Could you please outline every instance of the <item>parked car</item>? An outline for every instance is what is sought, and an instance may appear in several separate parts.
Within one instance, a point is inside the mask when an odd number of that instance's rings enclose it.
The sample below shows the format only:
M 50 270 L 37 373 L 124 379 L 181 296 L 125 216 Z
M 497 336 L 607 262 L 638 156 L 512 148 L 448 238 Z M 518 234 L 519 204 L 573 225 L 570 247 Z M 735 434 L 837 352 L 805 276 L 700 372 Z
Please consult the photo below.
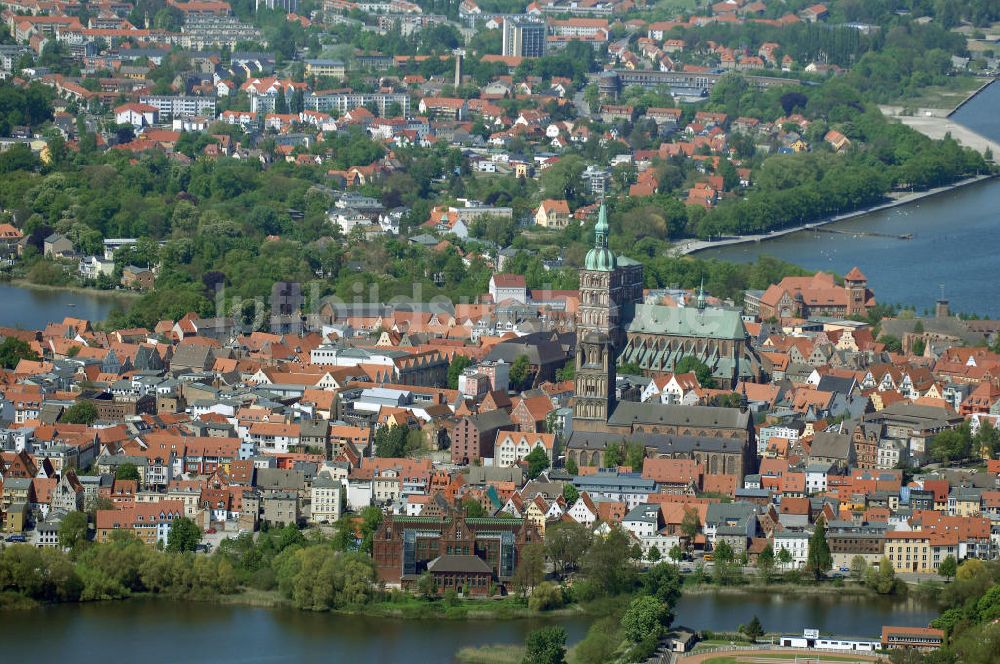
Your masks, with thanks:
M 14 534 L 7 537 L 7 541 L 17 543 L 23 543 L 27 541 L 25 536 L 22 534 Z

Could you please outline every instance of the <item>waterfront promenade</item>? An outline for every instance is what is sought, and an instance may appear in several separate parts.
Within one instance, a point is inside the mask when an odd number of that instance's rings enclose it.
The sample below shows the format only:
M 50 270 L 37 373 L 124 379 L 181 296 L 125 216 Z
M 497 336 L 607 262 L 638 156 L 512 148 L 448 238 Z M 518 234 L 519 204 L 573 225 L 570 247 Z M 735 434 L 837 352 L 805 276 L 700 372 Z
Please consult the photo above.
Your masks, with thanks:
M 674 248 L 674 254 L 680 256 L 693 254 L 708 249 L 771 240 L 793 233 L 815 229 L 826 225 L 848 220 L 871 213 L 913 203 L 913 202 L 995 177 L 991 175 L 983 175 L 964 180 L 948 185 L 920 192 L 896 192 L 889 195 L 891 200 L 880 204 L 859 209 L 851 212 L 833 216 L 813 222 L 784 228 L 765 233 L 720 238 L 716 240 L 687 240 L 677 243 Z

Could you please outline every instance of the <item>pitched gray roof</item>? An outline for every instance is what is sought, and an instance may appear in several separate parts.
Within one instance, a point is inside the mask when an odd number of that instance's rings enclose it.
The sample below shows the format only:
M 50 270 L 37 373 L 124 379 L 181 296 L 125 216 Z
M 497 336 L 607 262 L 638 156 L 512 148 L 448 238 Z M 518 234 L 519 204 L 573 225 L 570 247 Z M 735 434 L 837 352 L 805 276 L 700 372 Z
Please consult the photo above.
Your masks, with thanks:
M 609 418 L 609 423 L 615 425 L 627 425 L 635 423 L 656 424 L 706 428 L 747 429 L 751 422 L 750 412 L 735 408 L 723 408 L 703 406 L 691 406 L 621 401 Z
M 451 555 L 448 554 L 437 557 L 428 564 L 428 570 L 433 573 L 447 573 L 451 572 L 466 573 L 485 573 L 492 574 L 492 569 L 487 563 L 477 556 L 473 555 Z
M 642 432 L 634 432 L 629 434 L 573 431 L 567 445 L 568 449 L 602 450 L 610 443 L 615 443 L 625 440 L 640 442 L 645 446 L 655 448 L 658 454 L 690 453 L 695 450 L 710 452 L 740 453 L 744 445 L 743 441 L 736 439 L 677 435 Z
M 262 489 L 287 489 L 300 490 L 305 488 L 305 474 L 299 470 L 289 470 L 273 468 L 257 468 L 256 475 L 255 485 Z
M 203 344 L 190 343 L 177 346 L 171 361 L 171 368 L 189 368 L 206 369 L 210 367 L 214 360 L 214 352 L 212 348 Z
M 469 416 L 469 418 L 480 432 L 495 429 L 499 429 L 500 427 L 512 424 L 509 414 L 503 410 L 494 410 Z
M 850 454 L 852 443 L 852 439 L 850 435 L 825 432 L 820 432 L 815 435 L 810 451 L 810 458 L 826 458 L 848 460 Z

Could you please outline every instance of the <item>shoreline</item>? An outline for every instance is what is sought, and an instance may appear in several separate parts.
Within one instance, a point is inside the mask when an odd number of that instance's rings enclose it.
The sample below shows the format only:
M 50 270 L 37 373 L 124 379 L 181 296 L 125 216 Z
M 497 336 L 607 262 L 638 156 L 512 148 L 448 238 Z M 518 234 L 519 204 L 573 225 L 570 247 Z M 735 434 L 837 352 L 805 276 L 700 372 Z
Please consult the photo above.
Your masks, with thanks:
M 674 251 L 676 256 L 686 256 L 710 249 L 752 243 L 761 243 L 795 233 L 806 231 L 860 217 L 869 214 L 904 206 L 925 199 L 972 185 L 998 178 L 1000 174 L 987 174 L 958 181 L 951 184 L 919 192 L 913 192 L 877 205 L 830 217 L 813 222 L 766 233 L 733 237 L 714 241 L 706 240 L 696 240 L 679 243 Z
M 963 100 L 959 103 L 944 116 L 948 119 L 978 95 L 985 89 L 994 83 L 1000 80 L 998 77 L 992 77 L 970 94 Z
M 446 606 L 442 600 L 427 602 L 415 597 L 407 597 L 404 601 L 396 602 L 385 600 L 366 605 L 332 609 L 326 613 L 380 619 L 409 621 L 436 620 L 459 621 L 501 621 L 543 618 L 601 617 L 608 601 L 617 601 L 620 597 L 608 598 L 587 604 L 573 604 L 552 610 L 541 611 L 529 609 L 526 605 L 513 605 L 504 598 L 464 600 L 453 606 Z M 0 615 L 5 611 L 31 610 L 67 604 L 81 605 L 103 603 L 164 601 L 251 607 L 271 610 L 310 611 L 296 608 L 292 602 L 277 591 L 246 588 L 234 594 L 207 596 L 176 596 L 145 592 L 118 599 L 47 603 L 7 594 L 8 606 L 0 606 Z M 729 596 L 752 595 L 771 593 L 800 597 L 883 597 L 869 589 L 855 584 L 838 586 L 829 583 L 819 584 L 774 583 L 766 585 L 753 584 L 726 586 L 705 583 L 681 587 L 681 596 L 725 595 Z
M 717 595 L 727 595 L 736 596 L 748 594 L 775 593 L 802 597 L 815 596 L 878 597 L 879 595 L 870 589 L 856 584 L 836 586 L 831 583 L 826 583 L 818 585 L 803 585 L 792 583 L 774 583 L 766 585 L 751 584 L 732 586 L 718 586 L 709 583 L 682 587 L 682 596 Z
M 89 295 L 97 298 L 108 299 L 133 299 L 141 297 L 143 293 L 126 290 L 105 290 L 82 286 L 65 285 L 67 286 L 36 284 L 22 278 L 11 278 L 0 281 L 0 283 L 9 285 L 20 289 L 50 292 L 63 292 Z

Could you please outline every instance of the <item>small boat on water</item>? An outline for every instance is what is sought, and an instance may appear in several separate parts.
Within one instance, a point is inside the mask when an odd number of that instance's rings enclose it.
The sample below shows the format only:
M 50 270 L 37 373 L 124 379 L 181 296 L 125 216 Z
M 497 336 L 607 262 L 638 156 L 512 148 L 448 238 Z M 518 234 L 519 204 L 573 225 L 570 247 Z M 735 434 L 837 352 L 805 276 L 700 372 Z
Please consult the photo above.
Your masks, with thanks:
M 74 303 L 67 303 L 66 307 L 75 307 L 78 306 Z

